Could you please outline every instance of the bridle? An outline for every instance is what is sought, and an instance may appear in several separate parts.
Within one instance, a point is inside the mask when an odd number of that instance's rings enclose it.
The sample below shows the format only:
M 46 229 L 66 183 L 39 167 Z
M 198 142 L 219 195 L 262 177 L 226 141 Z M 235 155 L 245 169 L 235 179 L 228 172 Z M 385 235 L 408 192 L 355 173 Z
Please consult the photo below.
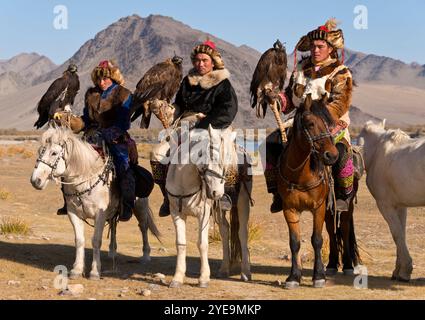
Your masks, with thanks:
M 51 168 L 51 173 L 50 171 L 49 177 L 52 179 L 57 178 L 54 174 L 58 166 L 60 160 L 63 159 L 66 143 L 65 141 L 64 143 L 60 144 L 61 150 L 58 154 L 55 160 L 51 163 L 44 160 L 43 159 L 44 156 L 48 148 L 44 147 L 43 147 L 40 152 L 39 156 L 36 161 L 35 168 L 36 170 L 41 162 L 50 168 Z
M 325 120 L 320 117 L 318 117 L 323 123 L 327 131 L 321 133 L 317 135 L 312 136 L 308 130 L 304 125 L 303 121 L 301 121 L 302 131 L 310 146 L 310 150 L 305 160 L 296 168 L 290 168 L 287 164 L 287 166 L 291 171 L 295 172 L 303 168 L 305 164 L 313 153 L 319 155 L 320 153 L 315 146 L 315 142 L 328 138 L 334 139 L 327 124 Z M 326 170 L 321 170 L 318 180 L 313 182 L 306 185 L 301 185 L 290 182 L 281 172 L 281 167 L 279 164 L 278 168 L 280 177 L 288 186 L 288 190 L 293 190 L 295 189 L 299 191 L 304 192 L 311 190 L 321 185 L 325 180 Z M 304 111 L 301 116 L 301 120 L 307 115 L 314 114 L 309 111 Z M 281 158 L 284 153 L 282 152 L 279 158 L 279 163 L 281 163 Z
M 166 189 L 168 195 L 179 200 L 179 213 L 181 213 L 183 208 L 182 207 L 182 200 L 189 198 L 195 195 L 199 192 L 203 190 L 203 185 L 207 190 L 208 184 L 206 181 L 206 177 L 209 175 L 216 178 L 221 179 L 220 183 L 224 183 L 226 177 L 225 174 L 225 167 L 223 164 L 223 169 L 221 175 L 220 173 L 205 166 L 196 166 L 200 177 L 202 182 L 197 191 L 190 194 L 184 195 L 176 195 L 172 193 Z M 214 151 L 218 151 L 220 153 L 222 147 L 224 143 L 223 137 L 221 137 L 221 141 L 219 149 L 215 149 L 213 145 L 209 142 L 209 147 L 210 155 L 212 156 Z

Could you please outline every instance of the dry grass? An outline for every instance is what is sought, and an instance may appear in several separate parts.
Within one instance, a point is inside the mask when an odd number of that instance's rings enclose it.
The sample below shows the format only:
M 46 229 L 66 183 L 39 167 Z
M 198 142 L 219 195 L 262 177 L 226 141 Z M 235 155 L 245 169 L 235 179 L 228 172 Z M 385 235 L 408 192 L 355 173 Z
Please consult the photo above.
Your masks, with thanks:
M 0 220 L 0 234 L 6 235 L 10 234 L 17 235 L 28 235 L 30 232 L 30 228 L 26 222 L 19 218 L 15 218 L 5 217 Z
M 137 144 L 137 148 L 139 157 L 143 159 L 150 159 L 150 154 L 152 150 L 153 146 L 149 144 L 145 144 L 141 143 L 143 144 Z
M 28 159 L 33 158 L 35 154 L 34 152 L 29 150 L 25 150 L 22 154 L 22 158 L 24 159 Z
M 0 147 L 0 159 L 4 157 L 6 154 L 6 153 L 5 149 Z
M 8 191 L 8 190 L 4 188 L 0 188 L 0 200 L 7 200 L 11 198 L 12 194 L 12 193 Z
M 248 224 L 248 245 L 257 240 L 260 240 L 263 234 L 263 229 L 262 224 L 251 221 Z M 221 242 L 221 236 L 219 230 L 217 226 L 215 226 L 212 230 L 209 235 L 209 243 L 212 243 Z
M 20 146 L 9 146 L 7 150 L 7 155 L 11 157 L 17 155 L 22 155 L 27 150 L 24 147 Z

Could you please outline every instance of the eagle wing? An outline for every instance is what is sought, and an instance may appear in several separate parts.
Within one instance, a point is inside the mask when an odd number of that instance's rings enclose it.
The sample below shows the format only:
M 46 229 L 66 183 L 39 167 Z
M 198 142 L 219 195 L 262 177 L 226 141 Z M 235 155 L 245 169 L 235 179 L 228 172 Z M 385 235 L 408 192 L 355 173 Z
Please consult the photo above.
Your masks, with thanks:
M 143 115 L 142 125 L 147 128 L 149 126 L 150 114 L 150 110 L 146 110 L 145 102 L 155 99 L 170 101 L 176 93 L 180 85 L 182 78 L 182 73 L 181 66 L 174 65 L 170 60 L 157 64 L 147 71 L 137 85 L 133 97 L 133 101 L 131 111 L 132 116 L 131 121 L 135 121 L 140 115 Z
M 45 125 L 49 120 L 53 116 L 57 109 L 60 109 L 60 104 L 61 100 L 64 100 L 67 92 L 66 91 L 68 87 L 68 82 L 66 77 L 62 77 L 55 80 L 50 86 L 37 105 L 37 110 L 39 115 L 38 119 L 33 126 L 39 129 Z
M 286 78 L 287 66 L 287 57 L 285 48 L 282 46 L 278 47 L 276 45 L 272 48 L 268 49 L 261 57 L 254 72 L 250 87 L 251 103 L 252 108 L 257 107 L 257 115 L 260 116 L 260 113 L 258 107 L 261 106 L 263 110 L 262 118 L 265 116 L 268 104 L 267 99 L 267 94 L 271 93 L 271 92 L 275 94 L 283 90 Z

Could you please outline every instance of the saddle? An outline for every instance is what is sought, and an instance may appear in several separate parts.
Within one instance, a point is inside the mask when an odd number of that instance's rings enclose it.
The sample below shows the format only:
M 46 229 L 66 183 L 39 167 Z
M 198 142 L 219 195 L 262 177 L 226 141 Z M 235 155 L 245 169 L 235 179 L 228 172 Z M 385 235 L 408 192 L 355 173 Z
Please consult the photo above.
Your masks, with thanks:
M 154 187 L 154 180 L 152 175 L 149 171 L 138 164 L 138 154 L 136 142 L 132 139 L 128 133 L 123 137 L 124 140 L 119 142 L 127 144 L 128 149 L 130 162 L 130 166 L 133 172 L 135 179 L 136 186 L 135 191 L 137 197 L 142 198 L 147 198 L 151 193 Z M 90 144 L 98 153 L 106 161 L 106 156 L 110 153 L 108 149 L 107 145 L 101 134 L 95 127 L 86 131 L 84 135 L 84 140 Z

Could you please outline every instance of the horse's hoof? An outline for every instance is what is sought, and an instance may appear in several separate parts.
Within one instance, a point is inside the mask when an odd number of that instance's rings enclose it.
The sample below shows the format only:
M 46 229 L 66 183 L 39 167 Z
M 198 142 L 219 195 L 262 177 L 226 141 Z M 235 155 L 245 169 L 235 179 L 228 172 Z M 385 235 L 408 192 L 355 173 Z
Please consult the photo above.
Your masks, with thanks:
M 225 279 L 229 278 L 230 274 L 228 271 L 219 271 L 217 275 L 218 278 L 221 279 Z
M 407 283 L 411 282 L 410 281 L 410 279 L 403 278 L 399 276 L 397 279 L 398 282 Z
M 345 269 L 344 271 L 343 269 L 343 274 L 346 276 L 353 276 L 354 274 L 354 269 Z
M 284 288 L 290 290 L 299 288 L 300 284 L 298 282 L 294 281 L 288 281 L 290 282 L 285 282 Z
M 247 275 L 242 273 L 241 276 L 241 280 L 245 282 L 252 281 L 252 275 L 250 274 Z
M 334 268 L 327 268 L 326 271 L 326 275 L 329 276 L 334 276 L 338 273 L 338 269 Z
M 89 279 L 89 280 L 94 281 L 99 281 L 100 279 L 100 275 L 98 274 L 90 274 Z
M 143 256 L 140 260 L 142 264 L 150 263 L 151 261 L 151 257 L 149 256 Z
M 203 282 L 200 281 L 199 284 L 199 288 L 208 288 L 209 286 L 209 282 L 205 282 L 201 281 Z
M 174 280 L 170 283 L 169 288 L 173 288 L 173 289 L 177 288 L 181 288 L 183 284 L 181 282 L 175 281 Z
M 314 280 L 313 283 L 313 287 L 316 288 L 324 288 L 326 284 L 326 280 L 325 279 L 321 279 L 319 280 Z

